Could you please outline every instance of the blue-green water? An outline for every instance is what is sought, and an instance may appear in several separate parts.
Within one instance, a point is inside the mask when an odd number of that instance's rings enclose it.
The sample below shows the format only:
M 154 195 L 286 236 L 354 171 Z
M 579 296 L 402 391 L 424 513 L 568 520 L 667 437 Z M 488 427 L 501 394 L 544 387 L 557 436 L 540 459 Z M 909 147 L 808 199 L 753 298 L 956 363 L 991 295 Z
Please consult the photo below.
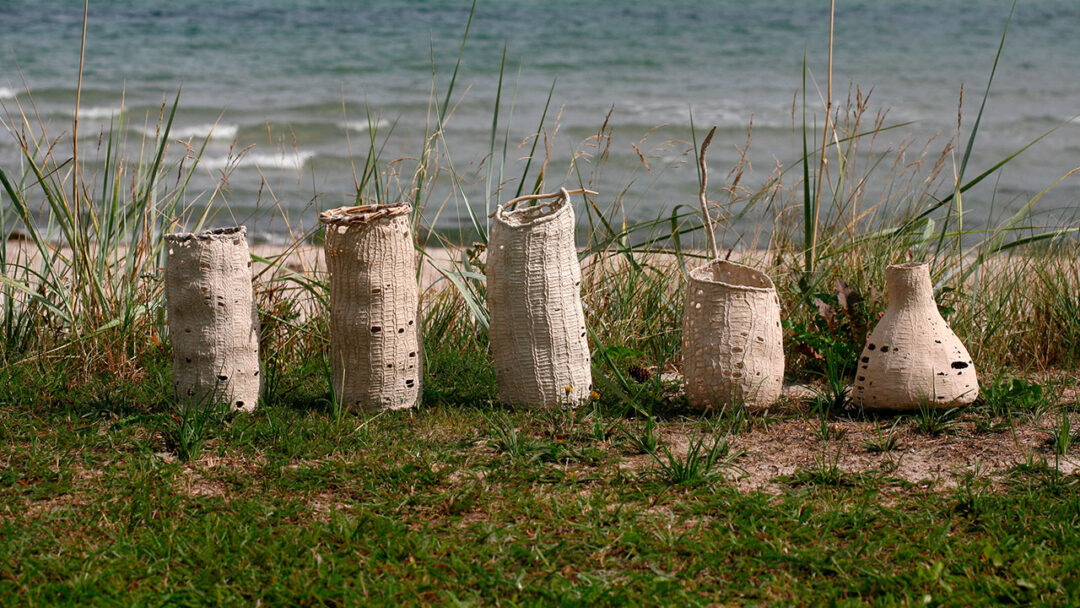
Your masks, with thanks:
M 173 136 L 200 141 L 221 116 L 207 149 L 196 190 L 210 186 L 223 167 L 234 167 L 226 199 L 235 219 L 249 220 L 254 206 L 271 207 L 263 178 L 297 225 L 312 225 L 312 204 L 327 208 L 352 198 L 352 160 L 362 164 L 368 125 L 364 104 L 377 113 L 382 135 L 395 126 L 383 158 L 416 157 L 427 122 L 433 62 L 441 97 L 454 64 L 470 8 L 469 1 L 356 2 L 307 0 L 226 2 L 193 0 L 181 3 L 158 1 L 90 2 L 80 133 L 90 141 L 115 115 L 125 93 L 126 119 L 133 135 L 183 83 L 181 110 Z M 488 148 L 500 59 L 507 48 L 507 77 L 500 116 L 505 123 L 512 109 L 509 159 L 528 153 L 515 145 L 535 128 L 553 81 L 560 129 L 553 139 L 547 184 L 558 187 L 565 179 L 570 152 L 599 128 L 611 107 L 615 138 L 599 182 L 602 207 L 632 181 L 624 200 L 631 217 L 645 217 L 696 199 L 696 171 L 686 160 L 691 108 L 698 127 L 721 126 L 711 154 L 715 182 L 735 161 L 751 115 L 754 123 L 751 184 L 763 180 L 777 159 L 785 164 L 798 157 L 801 143 L 793 129 L 793 101 L 801 86 L 803 56 L 824 88 L 828 1 L 480 0 L 455 96 L 461 100 L 447 127 L 450 151 L 471 201 L 483 201 L 484 182 L 475 172 Z M 871 93 L 871 110 L 889 110 L 886 122 L 917 121 L 912 127 L 882 135 L 874 147 L 882 151 L 906 139 L 917 143 L 908 158 L 933 134 L 932 157 L 955 132 L 961 82 L 966 126 L 973 121 L 1010 8 L 1009 0 L 959 1 L 840 0 L 837 4 L 835 78 L 837 97 L 846 98 L 850 82 Z M 992 208 L 1003 209 L 1035 193 L 1080 163 L 1080 36 L 1080 4 L 1074 0 L 1019 1 L 973 156 L 971 175 L 1061 122 L 1060 129 L 1008 167 L 999 180 L 968 197 L 972 222 L 983 222 Z M 54 136 L 70 129 L 81 31 L 82 2 L 55 0 L 0 0 L 0 97 L 9 111 L 32 97 Z M 1068 181 L 1039 204 L 1046 209 L 1071 209 L 1080 195 L 1074 181 Z M 465 221 L 464 208 L 452 200 L 438 224 L 448 228 Z M 0 161 L 11 167 L 17 150 L 7 136 L 0 136 Z M 284 229 L 283 222 L 262 222 L 258 231 L 269 237 Z M 643 168 L 632 142 L 647 156 L 652 175 Z M 517 176 L 521 164 L 514 162 L 504 176 Z M 251 145 L 238 162 L 229 158 Z

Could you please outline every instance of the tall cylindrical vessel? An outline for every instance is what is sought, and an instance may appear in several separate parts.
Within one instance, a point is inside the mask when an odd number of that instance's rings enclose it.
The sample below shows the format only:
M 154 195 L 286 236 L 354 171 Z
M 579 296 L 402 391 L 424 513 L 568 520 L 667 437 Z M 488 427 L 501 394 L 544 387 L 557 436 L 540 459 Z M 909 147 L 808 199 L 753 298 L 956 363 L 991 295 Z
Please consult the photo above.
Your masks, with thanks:
M 251 262 L 244 226 L 187 234 L 166 234 L 167 255 L 165 269 L 165 292 L 173 354 L 173 382 L 177 397 L 187 400 L 227 401 L 232 409 L 250 411 L 255 409 L 260 394 L 259 337 L 258 313 L 254 301 Z
M 418 404 L 423 374 L 419 336 L 418 301 L 414 243 L 410 219 L 411 205 L 402 203 L 393 205 L 344 207 L 324 212 L 319 217 L 325 228 L 325 252 L 330 281 L 330 322 L 333 383 L 336 397 L 345 406 L 355 410 L 380 410 L 410 408 Z
M 765 274 L 746 266 L 722 260 L 715 260 L 689 272 L 682 338 L 684 382 L 689 405 L 697 410 L 718 410 L 742 404 L 751 409 L 764 409 L 774 404 L 782 394 L 784 363 L 779 300 L 772 280 Z
M 554 201 L 516 210 L 499 205 L 492 222 L 487 259 L 487 298 L 490 317 L 490 336 L 500 400 L 509 405 L 539 407 L 572 406 L 587 398 L 592 383 L 589 346 L 581 299 L 581 270 L 574 241 L 575 219 L 568 192 L 563 191 Z
M 870 335 L 861 355 L 852 396 L 855 402 L 867 408 L 899 410 L 912 410 L 922 408 L 948 408 L 971 403 L 977 398 L 979 389 L 975 368 L 968 352 L 940 314 L 934 299 L 929 266 L 923 262 L 887 266 L 886 273 L 888 307 Z

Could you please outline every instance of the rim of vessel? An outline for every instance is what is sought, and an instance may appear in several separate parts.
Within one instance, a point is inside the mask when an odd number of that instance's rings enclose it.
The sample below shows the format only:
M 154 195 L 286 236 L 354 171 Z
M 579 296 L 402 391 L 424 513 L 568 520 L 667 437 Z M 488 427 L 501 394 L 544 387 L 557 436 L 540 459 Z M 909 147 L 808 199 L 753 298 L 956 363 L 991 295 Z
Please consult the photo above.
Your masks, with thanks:
M 348 226 L 365 225 L 380 219 L 394 217 L 410 213 L 412 208 L 408 201 L 384 205 L 345 206 L 321 212 L 319 216 L 320 222 L 329 226 Z
M 886 270 L 916 270 L 922 267 L 928 267 L 929 265 L 924 262 L 907 262 L 909 263 L 887 265 Z
M 558 217 L 560 213 L 569 206 L 567 199 L 561 197 L 552 202 L 513 209 L 508 209 L 502 205 L 497 206 L 495 218 L 507 227 L 514 229 L 523 229 L 552 221 Z M 550 209 L 546 212 L 541 209 L 546 206 Z M 533 215 L 533 217 L 522 217 L 528 215 Z
M 174 244 L 194 240 L 213 240 L 238 237 L 241 238 L 246 238 L 246 226 L 241 225 L 237 226 L 218 228 L 192 233 L 175 233 L 164 236 L 166 241 Z
M 758 292 L 775 292 L 775 286 L 771 278 L 763 272 L 748 266 L 726 260 L 713 260 L 690 271 L 689 275 L 692 280 L 697 282 L 722 286 L 731 289 Z M 735 283 L 713 279 L 702 275 L 719 266 L 727 266 L 753 275 L 762 282 L 764 286 Z

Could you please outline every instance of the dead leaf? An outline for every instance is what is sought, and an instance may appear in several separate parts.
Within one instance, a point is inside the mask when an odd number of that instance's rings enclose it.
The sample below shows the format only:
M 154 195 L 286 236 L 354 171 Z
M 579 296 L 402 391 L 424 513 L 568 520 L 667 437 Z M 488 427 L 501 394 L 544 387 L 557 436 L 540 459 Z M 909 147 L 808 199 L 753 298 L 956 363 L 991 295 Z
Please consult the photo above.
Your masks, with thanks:
M 833 307 L 818 298 L 814 298 L 813 303 L 817 306 L 819 315 L 827 321 L 830 326 L 835 322 L 835 311 Z

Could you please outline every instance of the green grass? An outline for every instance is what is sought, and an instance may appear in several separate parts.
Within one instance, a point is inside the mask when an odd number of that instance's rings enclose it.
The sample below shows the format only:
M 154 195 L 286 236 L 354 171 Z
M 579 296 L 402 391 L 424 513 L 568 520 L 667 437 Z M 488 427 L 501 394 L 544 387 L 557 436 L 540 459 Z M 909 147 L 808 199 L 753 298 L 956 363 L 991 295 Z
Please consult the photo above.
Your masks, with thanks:
M 911 427 L 916 433 L 932 437 L 952 433 L 959 422 L 960 408 L 939 409 L 930 403 L 921 406 L 911 417 Z
M 620 457 L 629 441 L 593 437 L 585 416 L 554 425 L 542 415 L 477 406 L 427 405 L 417 411 L 335 417 L 330 410 L 271 404 L 253 414 L 213 419 L 200 455 L 185 463 L 167 454 L 170 405 L 155 382 L 111 382 L 40 398 L 36 389 L 8 384 L 0 411 L 0 579 L 0 604 L 169 605 L 312 605 L 458 603 L 606 605 L 656 602 L 702 605 L 721 603 L 820 604 L 838 602 L 976 605 L 1080 602 L 1080 559 L 1072 549 L 1080 539 L 1080 529 L 1070 523 L 1080 516 L 1076 479 L 1036 465 L 1004 475 L 993 492 L 976 476 L 949 491 L 900 488 L 884 476 L 846 473 L 837 464 L 831 442 L 813 466 L 798 472 L 777 494 L 741 491 L 711 473 L 724 451 L 700 434 L 699 467 L 681 477 L 658 465 L 626 469 Z M 692 468 L 692 453 L 674 458 L 684 473 Z M 674 417 L 657 423 L 669 431 L 684 424 Z M 520 458 L 503 440 L 515 432 Z
M 878 425 L 874 427 L 873 436 L 864 442 L 863 446 L 868 452 L 879 453 L 888 453 L 896 450 L 899 446 L 899 434 L 896 428 L 897 424 L 894 423 L 888 426 L 882 425 Z

